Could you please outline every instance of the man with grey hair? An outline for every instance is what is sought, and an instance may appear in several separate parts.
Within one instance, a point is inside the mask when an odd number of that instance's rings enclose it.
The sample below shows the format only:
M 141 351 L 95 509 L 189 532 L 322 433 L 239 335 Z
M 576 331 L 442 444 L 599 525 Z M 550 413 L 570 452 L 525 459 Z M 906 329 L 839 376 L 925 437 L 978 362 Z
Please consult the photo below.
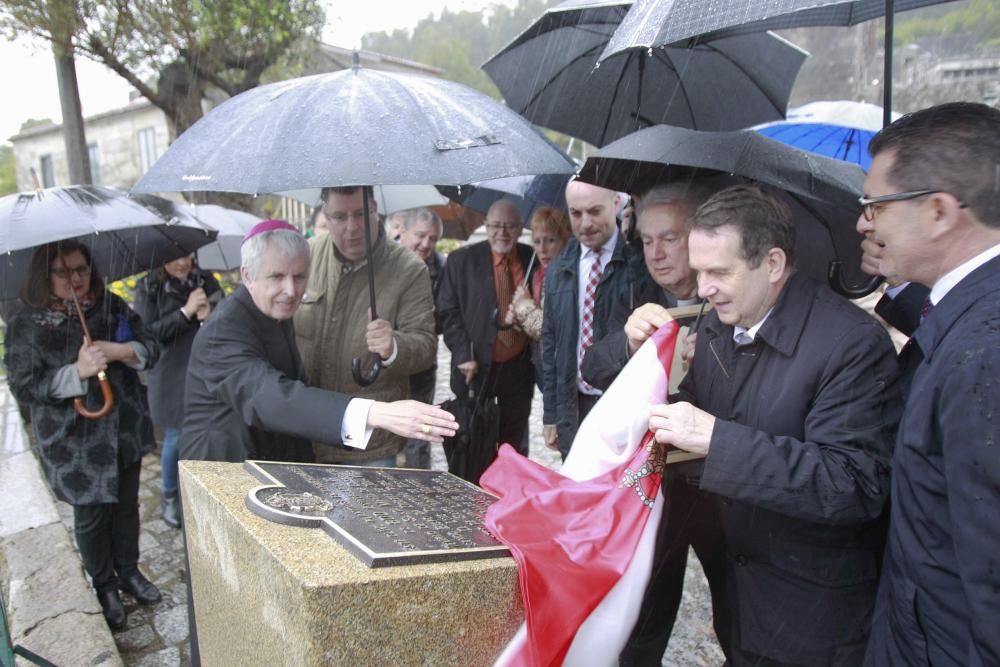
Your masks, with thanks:
M 413 208 L 398 213 L 402 220 L 402 232 L 399 239 L 400 245 L 410 250 L 427 265 L 430 277 L 432 293 L 435 301 L 438 293 L 445 260 L 443 256 L 436 251 L 436 244 L 443 232 L 443 225 L 439 216 L 430 208 Z M 437 366 L 436 360 L 431 367 L 410 377 L 411 398 L 429 403 L 433 403 L 436 386 Z M 429 444 L 424 440 L 412 439 L 407 442 L 404 452 L 406 467 L 413 468 L 430 469 L 431 464 Z M 435 327 L 437 335 L 441 333 L 440 320 L 435 316 Z
M 689 265 L 687 243 L 689 218 L 711 195 L 732 183 L 732 179 L 720 176 L 694 175 L 653 186 L 638 198 L 636 229 L 642 245 L 644 263 L 652 280 L 639 283 L 635 290 L 621 295 L 608 324 L 610 333 L 587 350 L 581 369 L 584 379 L 596 388 L 607 389 L 640 346 L 657 329 L 673 319 L 667 309 L 698 303 L 696 272 Z M 665 473 L 664 489 L 667 499 L 654 553 L 657 557 L 637 622 L 619 661 L 625 665 L 659 664 L 667 645 L 681 600 L 689 546 L 694 548 L 713 587 L 712 598 L 719 617 L 725 592 L 721 585 L 722 556 L 716 544 L 719 527 L 712 514 L 699 511 L 705 500 L 698 490 L 670 468 Z
M 308 386 L 295 341 L 292 319 L 303 297 L 310 264 L 309 246 L 305 238 L 288 222 L 269 220 L 254 226 L 242 245 L 241 286 L 220 304 L 198 333 L 193 344 L 186 385 L 185 418 L 180 458 L 239 462 L 248 458 L 270 460 L 312 462 L 314 458 L 310 440 L 365 449 L 373 429 L 384 429 L 398 435 L 439 442 L 457 428 L 452 415 L 436 407 L 409 400 L 387 403 L 357 398 Z
M 496 399 L 499 415 L 499 443 L 509 443 L 525 456 L 529 454 L 527 438 L 534 374 L 527 337 L 521 332 L 503 324 L 503 317 L 512 300 L 515 287 L 523 282 L 529 271 L 531 248 L 517 241 L 524 223 L 512 201 L 501 199 L 492 204 L 486 214 L 487 240 L 458 249 L 450 255 L 443 274 L 437 305 L 445 342 L 451 352 L 450 386 L 457 398 L 466 399 L 472 391 L 480 400 Z M 481 471 L 468 474 L 477 482 Z
M 672 319 L 667 309 L 702 303 L 697 294 L 696 274 L 689 266 L 687 244 L 687 221 L 696 209 L 713 194 L 731 183 L 731 179 L 715 176 L 696 176 L 656 185 L 644 193 L 639 200 L 636 229 L 642 245 L 644 264 L 652 280 L 639 283 L 635 289 L 621 295 L 613 310 L 607 325 L 608 334 L 588 349 L 582 362 L 581 375 L 591 386 L 602 390 L 607 389 L 629 359 L 653 332 Z

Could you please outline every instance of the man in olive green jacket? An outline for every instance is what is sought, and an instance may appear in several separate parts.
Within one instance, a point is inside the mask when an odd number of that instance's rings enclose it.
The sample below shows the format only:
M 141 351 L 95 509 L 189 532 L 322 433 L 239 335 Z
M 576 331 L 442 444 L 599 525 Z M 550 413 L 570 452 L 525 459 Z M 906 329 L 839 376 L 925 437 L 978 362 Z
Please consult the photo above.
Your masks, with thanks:
M 377 320 L 371 321 L 364 232 L 364 203 L 362 187 L 324 188 L 322 198 L 329 234 L 311 239 L 311 267 L 305 295 L 294 320 L 297 342 L 303 359 L 306 375 L 311 385 L 385 402 L 410 398 L 409 376 L 433 366 L 437 349 L 432 291 L 427 266 L 407 249 L 387 241 L 378 219 L 376 202 L 369 192 L 369 217 L 374 243 L 371 260 L 375 267 Z M 366 450 L 321 446 L 314 446 L 317 462 L 356 465 L 392 466 L 406 439 L 380 429 L 373 433 Z M 367 374 L 374 354 L 381 358 L 382 370 L 373 384 L 362 388 L 352 376 L 351 359 L 360 358 Z

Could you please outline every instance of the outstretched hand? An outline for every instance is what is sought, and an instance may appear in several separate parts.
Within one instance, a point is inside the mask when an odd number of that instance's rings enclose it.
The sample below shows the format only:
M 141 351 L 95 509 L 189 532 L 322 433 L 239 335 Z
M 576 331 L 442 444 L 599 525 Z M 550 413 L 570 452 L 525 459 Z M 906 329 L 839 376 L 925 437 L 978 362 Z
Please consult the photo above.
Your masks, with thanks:
M 439 443 L 446 437 L 454 436 L 459 426 L 453 415 L 439 407 L 412 400 L 402 400 L 389 403 L 375 402 L 369 410 L 367 425 L 373 428 L 381 428 L 404 437 Z

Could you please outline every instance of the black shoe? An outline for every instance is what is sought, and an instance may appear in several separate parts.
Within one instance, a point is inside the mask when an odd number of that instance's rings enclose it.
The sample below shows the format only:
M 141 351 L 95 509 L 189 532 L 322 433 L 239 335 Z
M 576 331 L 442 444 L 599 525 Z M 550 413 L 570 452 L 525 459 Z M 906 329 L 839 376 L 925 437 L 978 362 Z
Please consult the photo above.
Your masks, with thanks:
M 103 614 L 110 629 L 114 631 L 120 630 L 125 628 L 127 620 L 127 614 L 115 587 L 109 586 L 97 591 L 97 597 L 102 609 Z
M 129 593 L 142 605 L 150 605 L 158 603 L 162 601 L 162 597 L 159 589 L 136 569 L 129 572 L 119 573 L 118 577 L 119 581 L 119 588 Z
M 161 517 L 166 524 L 176 529 L 181 528 L 181 518 L 178 495 L 176 491 L 172 493 L 165 493 L 161 502 Z

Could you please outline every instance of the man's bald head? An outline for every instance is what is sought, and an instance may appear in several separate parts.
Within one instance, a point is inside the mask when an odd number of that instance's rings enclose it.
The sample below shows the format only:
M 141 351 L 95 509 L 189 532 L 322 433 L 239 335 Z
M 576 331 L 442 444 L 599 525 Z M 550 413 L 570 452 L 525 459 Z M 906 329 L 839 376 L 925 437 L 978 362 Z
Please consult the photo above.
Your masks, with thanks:
M 486 223 L 487 239 L 493 252 L 500 255 L 510 252 L 514 247 L 524 224 L 516 207 L 510 200 L 500 199 L 492 204 L 486 213 Z
M 596 249 L 602 247 L 616 231 L 615 218 L 620 202 L 620 195 L 615 191 L 572 179 L 566 186 L 566 201 L 573 233 L 583 246 Z

